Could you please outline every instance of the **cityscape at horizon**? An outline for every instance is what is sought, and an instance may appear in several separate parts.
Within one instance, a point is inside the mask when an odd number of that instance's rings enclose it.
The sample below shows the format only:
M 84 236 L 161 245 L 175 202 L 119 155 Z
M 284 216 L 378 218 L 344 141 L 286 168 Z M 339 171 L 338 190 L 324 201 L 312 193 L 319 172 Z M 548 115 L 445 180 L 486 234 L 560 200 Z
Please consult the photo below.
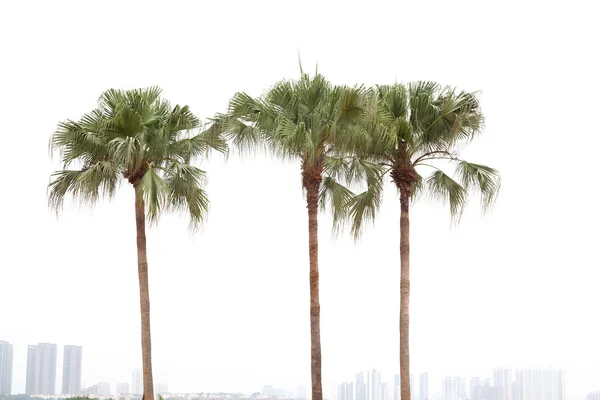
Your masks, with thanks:
M 430 383 L 428 372 L 421 372 L 418 377 L 418 385 L 414 385 L 414 375 L 410 374 L 412 391 L 410 400 L 565 400 L 573 398 L 567 395 L 564 370 L 555 368 L 494 368 L 491 377 L 470 377 L 446 376 L 437 384 Z M 83 350 L 81 346 L 63 345 L 62 383 L 60 395 L 81 395 L 101 397 L 120 396 L 142 396 L 142 370 L 138 368 L 133 369 L 131 381 L 120 381 L 113 385 L 109 382 L 99 382 L 83 388 L 81 380 L 82 356 Z M 382 372 L 374 368 L 358 372 L 353 380 L 339 383 L 325 398 L 329 400 L 399 400 L 400 379 L 398 374 L 394 375 L 392 383 L 382 380 Z M 25 394 L 40 396 L 57 396 L 56 390 L 57 344 L 39 343 L 28 346 Z M 0 394 L 18 394 L 11 390 L 13 371 L 13 347 L 9 342 L 0 340 Z M 255 395 L 259 393 L 264 397 L 310 399 L 309 385 L 297 385 L 295 391 L 271 385 L 263 385 L 261 392 L 255 391 L 246 393 Z M 156 395 L 180 393 L 176 391 L 170 392 L 166 383 L 156 383 Z M 590 392 L 584 400 L 596 400 L 600 392 Z M 203 393 L 202 389 L 198 391 L 188 393 Z

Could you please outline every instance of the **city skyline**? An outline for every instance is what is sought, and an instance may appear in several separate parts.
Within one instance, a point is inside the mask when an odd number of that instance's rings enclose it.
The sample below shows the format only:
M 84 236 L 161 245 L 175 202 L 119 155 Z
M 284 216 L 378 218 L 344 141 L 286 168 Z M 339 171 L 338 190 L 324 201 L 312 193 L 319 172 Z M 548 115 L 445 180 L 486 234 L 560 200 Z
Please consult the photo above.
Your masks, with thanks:
M 564 370 L 544 367 L 512 368 L 492 368 L 491 377 L 484 378 L 474 377 L 446 376 L 440 383 L 440 400 L 490 400 L 567 400 Z M 338 385 L 333 396 L 325 395 L 328 400 L 390 400 L 396 400 L 399 393 L 399 374 L 394 374 L 391 379 L 393 386 L 384 379 L 380 370 L 373 368 L 356 373 L 353 381 L 346 381 Z M 27 390 L 33 394 L 52 394 L 52 374 L 56 375 L 56 362 L 57 344 L 40 343 L 28 346 Z M 77 387 L 77 376 L 81 377 L 82 346 L 67 345 L 63 347 L 63 394 L 77 394 L 64 392 L 66 387 Z M 437 397 L 429 395 L 430 391 L 436 392 L 436 386 L 429 387 L 429 372 L 421 372 L 418 379 L 418 387 L 414 382 L 414 374 L 410 374 L 413 389 L 411 394 L 412 400 L 430 400 Z M 114 387 L 116 393 L 140 394 L 142 381 L 142 370 L 137 368 L 132 371 L 131 392 L 128 383 L 119 381 Z M 82 389 L 79 382 L 80 392 L 90 395 L 99 395 L 112 394 L 110 382 L 100 382 Z M 8 361 L 12 362 L 12 346 L 9 342 L 0 340 L 0 367 Z M 157 382 L 155 390 L 162 394 L 169 392 L 167 383 Z M 308 393 L 308 386 L 298 385 L 296 389 L 296 395 Z M 289 390 L 270 389 L 272 394 L 295 393 Z M 0 368 L 6 377 L 7 370 Z M 9 368 L 8 373 L 13 373 Z

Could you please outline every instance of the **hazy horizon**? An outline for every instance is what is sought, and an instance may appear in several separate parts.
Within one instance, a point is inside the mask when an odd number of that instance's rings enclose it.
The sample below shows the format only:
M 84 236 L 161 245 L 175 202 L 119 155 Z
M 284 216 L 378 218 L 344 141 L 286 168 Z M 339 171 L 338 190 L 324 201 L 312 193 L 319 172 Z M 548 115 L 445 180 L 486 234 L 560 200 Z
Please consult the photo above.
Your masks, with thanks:
M 48 157 L 48 141 L 59 120 L 77 119 L 95 107 L 98 96 L 106 89 L 159 86 L 171 104 L 188 104 L 196 115 L 205 119 L 223 110 L 236 90 L 258 95 L 278 80 L 299 77 L 298 52 L 308 73 L 316 69 L 335 84 L 373 84 L 430 80 L 480 93 L 486 124 L 483 134 L 463 150 L 464 159 L 496 167 L 502 174 L 501 194 L 492 212 L 482 217 L 474 196 L 458 226 L 451 228 L 448 208 L 424 200 L 411 208 L 411 370 L 438 376 L 487 376 L 495 366 L 551 365 L 565 369 L 568 399 L 600 390 L 600 322 L 596 316 L 600 300 L 597 243 L 600 214 L 592 173 L 598 164 L 593 155 L 580 157 L 580 148 L 594 149 L 600 140 L 597 123 L 600 62 L 595 54 L 600 30 L 592 3 L 581 1 L 483 3 L 474 0 L 406 2 L 321 2 L 228 1 L 194 3 L 174 0 L 167 3 L 111 0 L 93 4 L 73 1 L 3 3 L 0 7 L 1 98 L 5 153 L 0 215 L 3 239 L 0 254 L 0 338 L 14 345 L 13 392 L 24 392 L 27 344 L 58 343 L 57 382 L 62 372 L 62 345 L 83 345 L 83 383 L 131 381 L 131 370 L 141 366 L 139 306 L 132 188 L 123 184 L 114 200 L 85 211 L 69 201 L 58 219 L 48 208 L 46 190 L 50 175 L 60 164 Z M 198 165 L 208 172 L 209 215 L 200 232 L 190 235 L 185 217 L 164 214 L 158 226 L 147 229 L 155 383 L 166 382 L 172 391 L 259 391 L 264 384 L 290 388 L 310 382 L 309 296 L 306 212 L 298 163 L 281 162 L 265 155 L 240 157 L 234 150 L 228 160 L 215 154 Z M 324 391 L 365 369 L 375 367 L 392 376 L 398 372 L 399 244 L 399 202 L 393 185 L 388 184 L 380 215 L 357 244 L 346 234 L 332 240 L 330 215 L 320 214 L 321 327 Z

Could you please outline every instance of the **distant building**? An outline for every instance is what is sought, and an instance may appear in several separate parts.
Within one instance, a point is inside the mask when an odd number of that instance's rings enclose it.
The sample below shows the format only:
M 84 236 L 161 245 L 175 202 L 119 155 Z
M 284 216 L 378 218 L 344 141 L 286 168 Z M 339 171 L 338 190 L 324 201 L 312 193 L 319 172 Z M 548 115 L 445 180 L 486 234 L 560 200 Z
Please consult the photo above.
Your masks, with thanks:
M 375 369 L 366 372 L 368 377 L 367 381 L 368 387 L 367 396 L 367 400 L 381 400 L 382 393 L 381 382 L 381 373 Z
M 419 393 L 419 400 L 429 400 L 429 391 L 428 378 L 428 374 L 427 372 L 423 372 L 420 376 Z
M 398 374 L 397 373 L 394 377 L 393 399 L 394 400 L 400 400 L 400 375 Z
M 340 384 L 338 387 L 338 391 L 337 400 L 354 400 L 353 386 L 353 382 L 347 382 Z
M 55 394 L 56 373 L 57 353 L 57 348 L 56 344 L 40 343 L 37 345 L 28 345 L 27 365 L 26 388 L 26 394 L 32 395 L 45 394 Z
M 564 371 L 552 369 L 525 369 L 516 371 L 513 389 L 513 400 L 565 400 L 565 380 Z
M 381 386 L 381 395 L 380 400 L 389 400 L 389 391 L 387 383 L 382 383 Z
M 160 395 L 168 393 L 168 385 L 164 383 L 158 383 L 156 384 L 155 393 L 156 395 Z
M 0 395 L 6 394 L 11 395 L 12 380 L 13 358 L 13 345 L 5 341 L 0 341 Z
M 78 395 L 81 391 L 81 376 L 82 354 L 82 346 L 66 345 L 64 347 L 63 367 L 62 386 L 62 394 L 69 395 Z
M 367 386 L 364 372 L 360 372 L 356 375 L 355 386 L 355 400 L 367 400 Z
M 89 396 L 108 396 L 111 394 L 110 391 L 110 384 L 107 382 L 101 382 L 97 384 L 82 390 L 82 394 Z
M 586 395 L 585 400 L 600 400 L 600 392 L 594 392 Z
M 134 369 L 132 375 L 132 394 L 138 395 L 142 395 L 143 393 L 143 380 L 142 369 Z
M 117 383 L 116 389 L 117 387 L 116 393 L 119 394 L 128 394 L 130 393 L 129 388 L 129 383 L 125 382 L 119 382 L 121 383 Z
M 512 400 L 512 374 L 510 369 L 500 368 L 496 368 L 493 372 L 493 383 L 494 387 L 498 387 L 500 392 L 500 400 Z
M 273 386 L 269 385 L 265 385 L 262 391 L 262 395 L 268 397 L 278 397 L 283 395 L 284 394 L 284 390 L 279 388 L 274 388 Z
M 465 394 L 465 379 L 457 377 L 445 377 L 442 383 L 442 400 L 466 400 Z

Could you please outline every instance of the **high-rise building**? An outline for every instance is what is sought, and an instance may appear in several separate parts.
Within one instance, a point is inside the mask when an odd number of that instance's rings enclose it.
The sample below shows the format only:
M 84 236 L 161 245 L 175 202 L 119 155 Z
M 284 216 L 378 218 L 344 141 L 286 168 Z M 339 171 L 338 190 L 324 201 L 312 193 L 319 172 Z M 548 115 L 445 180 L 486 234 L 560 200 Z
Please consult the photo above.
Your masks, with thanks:
M 565 400 L 565 379 L 563 370 L 545 369 L 525 369 L 516 371 L 514 385 L 513 396 L 512 400 Z
M 420 376 L 419 395 L 419 400 L 429 400 L 429 391 L 428 378 L 428 374 L 427 372 L 423 372 Z
M 62 384 L 62 394 L 78 395 L 81 391 L 81 376 L 82 354 L 82 346 L 66 345 L 64 347 L 63 367 Z
M 364 372 L 360 372 L 356 375 L 355 386 L 355 399 L 358 400 L 367 400 L 367 385 L 365 380 L 365 376 Z
M 156 386 L 155 391 L 155 395 L 160 395 L 168 393 L 168 385 L 164 383 L 158 383 Z
M 496 368 L 493 372 L 493 383 L 494 387 L 498 387 L 500 394 L 500 400 L 512 400 L 512 375 L 510 369 L 502 368 Z
M 119 382 L 121 383 L 117 383 L 116 389 L 117 387 L 116 393 L 119 394 L 128 394 L 130 393 L 129 388 L 129 383 L 125 382 Z
M 338 387 L 338 393 L 337 400 L 354 400 L 353 382 L 347 382 L 340 384 Z
M 132 394 L 141 395 L 143 394 L 143 379 L 142 370 L 140 369 L 134 369 L 132 375 Z
M 368 379 L 367 382 L 368 385 L 367 400 L 382 400 L 381 397 L 382 392 L 381 387 L 381 373 L 374 369 L 367 372 Z
M 442 383 L 442 400 L 466 400 L 465 393 L 465 379 L 457 377 L 445 377 Z
M 57 348 L 56 344 L 40 343 L 37 345 L 28 345 L 26 388 L 26 394 L 34 395 L 39 394 L 55 394 L 56 372 L 56 368 Z
M 12 381 L 13 357 L 13 345 L 5 341 L 0 341 L 0 395 L 6 394 L 11 395 Z
M 380 400 L 389 400 L 389 393 L 388 386 L 386 383 L 382 383 L 381 386 L 381 391 Z
M 410 398 L 411 400 L 415 400 L 417 399 L 416 392 L 416 388 L 414 384 L 413 373 L 409 374 L 410 378 Z
M 400 375 L 398 374 L 397 373 L 394 377 L 394 383 L 393 400 L 400 400 Z
M 585 400 L 600 400 L 600 392 L 594 392 L 586 395 Z

